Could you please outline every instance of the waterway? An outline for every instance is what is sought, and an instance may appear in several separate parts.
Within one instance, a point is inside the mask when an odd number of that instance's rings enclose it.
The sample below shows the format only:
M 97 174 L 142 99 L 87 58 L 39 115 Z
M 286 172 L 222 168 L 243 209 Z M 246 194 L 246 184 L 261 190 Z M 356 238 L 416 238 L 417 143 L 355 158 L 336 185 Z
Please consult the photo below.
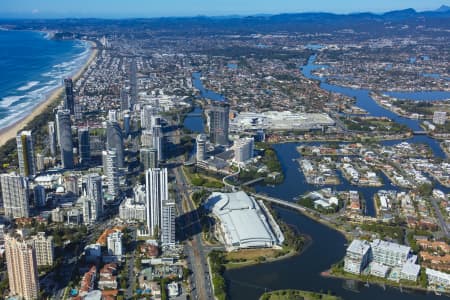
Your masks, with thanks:
M 346 244 L 345 238 L 339 233 L 298 213 L 277 207 L 280 217 L 287 223 L 296 227 L 301 233 L 309 235 L 312 239 L 312 243 L 301 255 L 280 261 L 227 271 L 225 277 L 228 283 L 228 292 L 231 299 L 258 299 L 264 291 L 282 289 L 301 289 L 320 292 L 331 292 L 347 300 L 358 299 L 372 300 L 379 299 L 392 300 L 421 299 L 441 299 L 433 294 L 402 292 L 397 289 L 388 287 L 384 288 L 374 285 L 367 287 L 362 284 L 351 281 L 321 277 L 320 273 L 343 258 L 345 254 Z M 285 181 L 280 185 L 274 187 L 266 186 L 255 186 L 257 192 L 290 201 L 295 197 L 317 188 L 306 184 L 304 176 L 295 160 L 301 156 L 295 149 L 299 143 L 287 143 L 274 146 L 283 168 L 285 175 Z M 311 71 L 322 66 L 314 65 L 315 56 L 312 56 L 307 65 L 302 68 L 303 74 L 307 77 L 319 80 L 323 89 L 356 98 L 356 105 L 366 110 L 372 116 L 386 116 L 415 130 L 421 130 L 418 121 L 403 118 L 379 106 L 370 96 L 370 91 L 363 89 L 353 89 L 327 84 L 326 79 L 312 75 Z M 383 175 L 383 180 L 387 186 L 379 188 L 362 188 L 350 186 L 346 180 L 342 178 L 342 184 L 335 189 L 356 189 L 363 192 L 366 202 L 368 215 L 374 215 L 372 196 L 377 190 L 385 188 L 398 189 L 390 185 L 387 178 Z M 429 144 L 436 157 L 445 157 L 437 142 L 428 136 L 415 136 L 407 142 L 417 142 Z M 388 141 L 382 143 L 388 145 L 397 143 L 400 141 Z M 438 185 L 438 187 L 448 193 L 448 190 Z

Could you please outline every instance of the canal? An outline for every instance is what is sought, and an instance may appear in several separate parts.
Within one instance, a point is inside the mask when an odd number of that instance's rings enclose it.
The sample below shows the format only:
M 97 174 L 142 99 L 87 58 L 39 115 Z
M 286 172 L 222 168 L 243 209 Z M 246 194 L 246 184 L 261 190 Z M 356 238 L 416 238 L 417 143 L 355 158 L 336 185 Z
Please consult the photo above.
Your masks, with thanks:
M 442 299 L 432 294 L 403 291 L 388 287 L 384 288 L 374 285 L 367 287 L 363 284 L 351 281 L 323 277 L 319 274 L 344 257 L 347 242 L 341 234 L 323 225 L 296 212 L 277 207 L 276 209 L 282 219 L 289 224 L 295 227 L 302 233 L 311 237 L 312 243 L 302 254 L 284 260 L 228 271 L 224 274 L 228 284 L 228 292 L 231 299 L 258 299 L 264 291 L 282 289 L 300 289 L 321 292 L 331 292 L 347 300 L 357 299 L 374 300 L 378 299 L 393 300 L 407 300 Z M 295 197 L 319 188 L 306 183 L 305 178 L 296 161 L 300 156 L 295 148 L 301 143 L 286 143 L 274 145 L 283 168 L 285 179 L 283 183 L 274 187 L 261 185 L 254 187 L 259 192 L 290 201 Z M 404 124 L 413 130 L 421 130 L 418 121 L 401 117 L 379 106 L 370 96 L 370 90 L 354 89 L 327 84 L 326 79 L 310 74 L 314 69 L 324 67 L 314 64 L 316 56 L 312 56 L 306 66 L 302 67 L 303 74 L 307 77 L 321 81 L 320 85 L 323 89 L 356 98 L 356 105 L 366 110 L 372 116 L 386 116 L 399 123 Z M 378 188 L 352 186 L 338 172 L 342 184 L 332 187 L 339 191 L 353 189 L 361 191 L 366 201 L 367 209 L 366 213 L 371 216 L 375 215 L 373 196 L 379 189 L 398 189 L 390 184 L 389 180 L 382 174 L 385 186 Z M 195 132 L 204 133 L 204 124 L 201 107 L 195 107 L 194 111 L 187 116 L 184 122 L 185 127 Z M 204 88 L 201 81 L 201 73 L 196 72 L 192 76 L 194 85 L 200 92 L 200 97 L 220 101 L 227 101 L 224 96 Z M 435 156 L 445 158 L 444 154 L 437 141 L 427 136 L 417 135 L 406 141 L 413 143 L 424 143 L 430 146 Z M 414 94 L 415 99 L 432 100 L 439 96 L 434 93 L 420 92 Z M 397 92 L 396 97 L 412 98 L 411 93 L 403 94 Z M 402 141 L 384 141 L 383 145 L 393 145 Z M 438 185 L 445 193 L 450 190 Z

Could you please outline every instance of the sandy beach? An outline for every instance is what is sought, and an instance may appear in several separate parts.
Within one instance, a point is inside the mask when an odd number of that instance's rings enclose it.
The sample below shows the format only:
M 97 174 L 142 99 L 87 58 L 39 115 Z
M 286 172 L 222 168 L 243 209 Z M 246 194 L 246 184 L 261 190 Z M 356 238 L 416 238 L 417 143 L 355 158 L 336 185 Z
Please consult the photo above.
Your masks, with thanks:
M 31 121 L 37 116 L 46 110 L 48 106 L 57 100 L 63 93 L 63 87 L 61 86 L 50 93 L 46 100 L 45 100 L 35 107 L 33 111 L 28 115 L 9 126 L 0 130 L 0 146 L 2 146 L 9 140 L 15 137 L 20 130 L 21 130 Z M 85 70 L 92 62 L 96 58 L 98 51 L 95 47 L 96 46 L 94 42 L 91 43 L 93 49 L 89 58 L 86 62 L 72 78 L 75 81 L 79 79 Z

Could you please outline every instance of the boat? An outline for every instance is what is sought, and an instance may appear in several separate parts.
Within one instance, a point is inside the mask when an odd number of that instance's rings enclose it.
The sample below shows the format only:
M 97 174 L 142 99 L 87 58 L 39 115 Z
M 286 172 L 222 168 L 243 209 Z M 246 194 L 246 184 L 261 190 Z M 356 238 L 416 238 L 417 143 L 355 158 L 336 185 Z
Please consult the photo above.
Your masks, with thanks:
M 370 287 L 370 285 L 368 281 L 368 279 L 364 285 L 366 287 Z

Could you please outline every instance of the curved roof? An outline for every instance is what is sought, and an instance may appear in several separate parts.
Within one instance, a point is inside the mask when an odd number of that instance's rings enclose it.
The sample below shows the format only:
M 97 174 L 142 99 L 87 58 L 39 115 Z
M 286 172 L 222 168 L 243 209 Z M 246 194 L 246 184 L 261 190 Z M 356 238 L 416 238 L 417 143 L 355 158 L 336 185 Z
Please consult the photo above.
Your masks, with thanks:
M 209 198 L 205 206 L 212 211 L 220 221 L 225 242 L 230 246 L 243 248 L 256 247 L 270 247 L 277 243 L 277 241 L 264 214 L 255 200 L 247 195 L 244 191 L 233 193 L 213 193 Z

